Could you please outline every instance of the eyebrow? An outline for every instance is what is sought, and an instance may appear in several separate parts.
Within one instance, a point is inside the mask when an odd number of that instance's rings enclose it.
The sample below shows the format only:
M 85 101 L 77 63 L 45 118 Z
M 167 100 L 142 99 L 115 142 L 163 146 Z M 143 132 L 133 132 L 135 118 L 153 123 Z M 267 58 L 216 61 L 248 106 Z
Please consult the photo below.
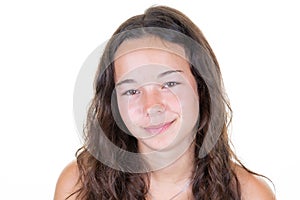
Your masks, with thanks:
M 184 71 L 180 70 L 168 70 L 170 71 L 166 71 L 158 75 L 158 78 L 162 78 L 164 76 L 174 73 L 181 73 Z
M 136 81 L 132 79 L 126 79 L 122 81 L 121 81 L 116 84 L 116 86 L 120 86 L 122 84 L 128 83 L 126 84 L 132 83 L 136 83 Z
M 158 78 L 161 78 L 170 74 L 175 73 L 181 73 L 184 71 L 180 70 L 168 70 L 170 71 L 166 71 L 158 75 Z M 138 83 L 133 79 L 126 79 L 124 80 L 123 80 L 117 83 L 116 86 L 121 86 L 119 85 L 125 84 Z

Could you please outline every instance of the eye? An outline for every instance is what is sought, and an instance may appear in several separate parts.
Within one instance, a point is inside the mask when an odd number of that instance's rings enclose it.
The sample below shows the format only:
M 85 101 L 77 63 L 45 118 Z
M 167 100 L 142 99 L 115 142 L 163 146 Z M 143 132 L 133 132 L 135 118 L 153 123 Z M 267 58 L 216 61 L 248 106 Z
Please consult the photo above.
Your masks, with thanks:
M 140 91 L 138 90 L 130 89 L 132 90 L 128 90 L 121 95 L 123 95 L 132 96 L 140 93 Z
M 166 88 L 170 88 L 175 86 L 181 83 L 175 82 L 167 82 L 163 84 L 162 89 Z

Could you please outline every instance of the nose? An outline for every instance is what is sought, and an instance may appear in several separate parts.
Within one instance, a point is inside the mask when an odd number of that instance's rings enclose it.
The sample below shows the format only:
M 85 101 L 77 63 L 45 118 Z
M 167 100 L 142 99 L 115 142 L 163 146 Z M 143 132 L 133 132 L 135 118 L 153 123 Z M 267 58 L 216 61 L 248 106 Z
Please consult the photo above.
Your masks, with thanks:
M 155 104 L 153 105 L 148 107 L 146 111 L 147 115 L 151 117 L 151 116 L 155 116 L 160 114 L 164 112 L 165 111 L 165 107 L 161 104 Z
M 165 105 L 162 94 L 161 95 L 160 88 L 156 86 L 148 86 L 144 88 L 143 100 L 144 110 L 144 111 L 147 116 L 155 116 L 161 114 L 165 111 Z

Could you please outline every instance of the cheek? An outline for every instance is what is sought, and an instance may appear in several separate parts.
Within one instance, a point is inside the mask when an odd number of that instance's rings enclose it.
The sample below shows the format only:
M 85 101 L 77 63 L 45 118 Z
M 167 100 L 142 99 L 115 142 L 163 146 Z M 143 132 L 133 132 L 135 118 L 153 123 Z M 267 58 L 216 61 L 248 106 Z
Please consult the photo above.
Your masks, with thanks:
M 122 119 L 126 126 L 130 125 L 132 121 L 131 116 L 132 116 L 131 112 L 129 108 L 130 107 L 129 105 L 129 101 L 119 100 L 118 98 L 118 107 L 120 115 Z
M 118 100 L 118 106 L 121 117 L 128 129 L 129 128 L 138 123 L 141 118 L 142 108 L 142 107 L 135 102 L 137 101 L 132 98 L 129 98 L 125 100 L 125 98 L 121 100 Z
M 149 104 L 149 100 L 146 99 L 141 96 L 128 98 L 127 100 L 122 100 L 118 101 L 118 105 L 120 113 L 121 116 L 123 120 L 127 127 L 129 127 L 133 125 L 137 125 L 138 126 L 148 124 L 150 119 L 151 120 L 148 114 L 148 109 L 151 109 L 151 106 L 155 106 L 156 104 L 160 104 L 165 109 L 160 117 L 158 115 L 159 120 L 163 120 L 166 118 L 168 119 L 175 115 L 177 116 L 181 114 L 182 110 L 182 103 L 178 97 L 178 95 L 173 93 L 169 91 L 170 92 L 161 92 L 160 97 L 159 99 L 154 101 Z
M 192 124 L 195 124 L 197 121 L 199 117 L 199 98 L 196 92 L 190 88 L 190 89 L 183 90 L 179 97 L 181 103 L 182 115 L 182 119 L 187 122 L 187 121 Z
M 131 123 L 135 124 L 139 124 L 141 123 L 140 121 L 142 120 L 143 112 L 142 106 L 137 102 L 137 99 L 132 99 L 134 98 L 130 99 L 129 100 L 127 104 L 127 111 L 128 121 L 129 119 Z

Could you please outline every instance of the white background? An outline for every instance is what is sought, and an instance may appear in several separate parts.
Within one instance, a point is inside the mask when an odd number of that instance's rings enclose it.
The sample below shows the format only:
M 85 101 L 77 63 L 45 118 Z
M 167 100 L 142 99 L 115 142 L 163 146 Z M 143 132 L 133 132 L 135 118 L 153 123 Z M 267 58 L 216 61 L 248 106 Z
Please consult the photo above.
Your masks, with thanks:
M 297 199 L 300 163 L 299 150 L 299 123 L 300 103 L 299 90 L 300 82 L 298 77 L 300 65 L 299 56 L 300 37 L 299 25 L 300 13 L 297 1 L 286 0 L 276 1 L 207 1 L 106 1 L 102 3 L 95 1 L 18 1 L 0 2 L 0 113 L 1 133 L 0 195 L 0 199 L 52 199 L 57 178 L 65 165 L 75 158 L 74 154 L 80 144 L 73 116 L 73 92 L 77 74 L 88 55 L 99 45 L 106 40 L 121 23 L 131 16 L 142 13 L 147 7 L 157 4 L 163 4 L 179 9 L 192 19 L 202 30 L 216 54 L 220 64 L 224 80 L 234 113 L 232 129 L 232 138 L 236 152 L 247 167 L 269 177 L 275 183 L 278 199 Z

